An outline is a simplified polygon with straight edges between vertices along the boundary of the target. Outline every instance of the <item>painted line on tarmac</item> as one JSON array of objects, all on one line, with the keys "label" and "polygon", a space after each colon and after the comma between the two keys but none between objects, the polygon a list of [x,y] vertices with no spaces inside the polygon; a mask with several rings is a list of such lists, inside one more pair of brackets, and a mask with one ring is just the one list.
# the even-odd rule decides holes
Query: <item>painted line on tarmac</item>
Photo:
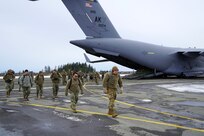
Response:
[{"label": "painted line on tarmac", "polygon": [[[183,116],[171,113],[159,111],[160,110],[156,110],[144,107],[132,104],[129,104],[129,103],[117,100],[114,100],[117,102],[124,105],[137,108],[140,109],[153,112],[158,113],[165,115],[177,117],[184,119],[191,120],[199,122],[204,122],[203,120],[200,120],[192,118],[185,116]],[[87,91],[93,94],[96,94],[101,95],[97,93],[96,92],[88,90],[85,86],[87,85],[85,83],[84,87]],[[102,96],[100,97],[103,97],[101,98],[108,99],[108,97]]]},{"label": "painted line on tarmac", "polygon": [[[165,115],[177,117],[189,120],[191,120],[199,122],[203,122],[204,121],[192,118],[185,116],[183,116],[179,115],[166,112],[163,112],[161,111],[148,108],[136,105],[127,103],[128,102],[123,102],[118,100],[114,100],[117,102],[124,105],[137,108],[140,109],[153,112],[158,113]],[[93,94],[97,94],[101,96],[102,98],[107,99],[109,98],[102,96],[100,95],[102,94],[99,94],[93,91],[88,90],[85,86],[88,84],[86,82],[84,85],[84,89]],[[44,87],[44,89],[52,89],[52,87]],[[1,91],[0,89],[0,93],[2,91],[5,91],[5,89],[2,89]],[[61,89],[62,87],[62,89],[66,87],[62,86],[60,86]],[[32,88],[30,89],[34,89],[36,88]]]},{"label": "painted line on tarmac", "polygon": [[[156,121],[151,120],[147,120],[138,118],[131,117],[119,115],[118,117],[117,115],[117,118],[129,120],[134,121],[136,121],[148,123],[159,125],[161,125],[165,126],[178,128],[188,130],[200,132],[204,133],[204,129],[193,128],[179,125],[168,123]],[[68,111],[72,111],[71,109],[62,107],[52,106],[43,105],[31,103],[22,103],[14,102],[10,102],[8,103],[20,104],[30,106],[45,108],[53,109],[64,110]],[[99,115],[111,117],[112,116],[105,113],[95,112],[83,110],[77,110],[77,112],[82,113],[84,113],[94,115]]]},{"label": "painted line on tarmac", "polygon": [[[199,122],[204,122],[204,121],[192,118],[185,116],[183,116],[179,115],[166,112],[164,112],[157,110],[152,109],[143,107],[141,106],[135,105],[120,101],[116,100],[116,102],[126,105],[131,107],[135,107],[136,108],[145,110],[157,113],[164,114],[165,115],[177,117],[189,120],[191,120]],[[103,98],[107,99],[109,98],[105,97]]]}]

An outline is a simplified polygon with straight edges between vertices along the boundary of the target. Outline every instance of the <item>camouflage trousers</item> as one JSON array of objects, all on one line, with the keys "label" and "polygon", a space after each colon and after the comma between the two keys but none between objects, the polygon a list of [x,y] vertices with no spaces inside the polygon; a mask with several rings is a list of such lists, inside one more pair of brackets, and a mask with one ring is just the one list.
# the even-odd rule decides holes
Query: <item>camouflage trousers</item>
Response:
[{"label": "camouflage trousers", "polygon": [[22,87],[23,89],[23,93],[24,99],[28,99],[28,97],[30,94],[30,92],[31,88],[29,87]]},{"label": "camouflage trousers", "polygon": [[95,80],[96,85],[99,85],[98,79],[96,77]]},{"label": "camouflage trousers", "polygon": [[79,93],[78,91],[74,92],[70,92],[71,105],[70,106],[74,109],[76,109],[76,105],[78,101],[78,97]]},{"label": "camouflage trousers", "polygon": [[5,86],[6,90],[6,95],[9,96],[10,96],[10,94],[12,90],[14,87],[14,82],[10,82],[12,83],[6,83],[6,88]]},{"label": "camouflage trousers", "polygon": [[57,97],[59,89],[59,83],[53,83],[53,97]]},{"label": "camouflage trousers", "polygon": [[36,93],[38,98],[39,94],[40,94],[41,97],[43,93],[43,85],[37,85],[36,83]]},{"label": "camouflage trousers", "polygon": [[64,78],[63,76],[62,81],[62,85],[66,85],[67,83],[66,77]]},{"label": "camouflage trousers", "polygon": [[20,93],[22,89],[22,85],[20,84],[19,84],[19,91]]},{"label": "camouflage trousers", "polygon": [[116,99],[117,95],[117,89],[115,89],[109,88],[108,91],[109,104],[108,107],[109,109],[114,110],[115,104],[114,103]]}]

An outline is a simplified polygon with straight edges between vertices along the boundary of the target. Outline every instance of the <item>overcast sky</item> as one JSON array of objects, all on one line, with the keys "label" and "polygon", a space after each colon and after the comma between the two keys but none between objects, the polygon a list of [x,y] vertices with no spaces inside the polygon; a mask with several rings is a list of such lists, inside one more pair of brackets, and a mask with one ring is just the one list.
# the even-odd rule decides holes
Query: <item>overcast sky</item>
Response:
[{"label": "overcast sky", "polygon": [[[61,0],[41,0],[36,2],[32,2],[27,0],[0,0],[0,61],[0,72],[6,71],[8,69],[13,69],[17,72],[26,69],[37,71],[41,70],[48,65],[53,68],[59,65],[75,62],[85,62],[83,54],[85,51],[69,43],[70,40],[83,39],[86,37],[64,5]],[[178,47],[186,48],[191,47],[204,48],[204,0],[98,0],[122,38],[157,44],[165,46]],[[98,70],[109,70],[115,63],[110,63],[90,64]],[[124,67],[118,66],[122,70],[131,70]],[[98,59],[91,57],[89,54],[90,59]]]}]

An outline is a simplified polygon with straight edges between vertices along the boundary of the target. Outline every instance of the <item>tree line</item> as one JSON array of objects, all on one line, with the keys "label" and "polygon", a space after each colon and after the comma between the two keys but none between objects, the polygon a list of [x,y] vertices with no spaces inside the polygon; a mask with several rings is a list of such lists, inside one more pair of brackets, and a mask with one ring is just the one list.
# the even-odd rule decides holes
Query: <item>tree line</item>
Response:
[{"label": "tree line", "polygon": [[[74,62],[76,63],[69,63],[62,65],[58,66],[56,69],[56,67],[54,68],[60,72],[64,71],[62,70],[68,71],[72,70],[73,71],[81,71],[86,73],[93,72],[96,70],[90,65],[85,64],[87,63]],[[44,71],[44,72],[48,73],[52,71],[51,70],[50,66],[45,66]]]}]

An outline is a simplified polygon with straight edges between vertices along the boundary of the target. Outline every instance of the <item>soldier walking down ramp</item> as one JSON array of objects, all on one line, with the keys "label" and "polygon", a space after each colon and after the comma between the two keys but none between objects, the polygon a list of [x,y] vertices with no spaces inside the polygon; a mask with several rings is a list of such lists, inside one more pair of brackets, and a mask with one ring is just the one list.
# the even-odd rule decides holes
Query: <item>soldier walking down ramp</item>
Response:
[{"label": "soldier walking down ramp", "polygon": [[58,94],[59,88],[60,79],[62,78],[61,74],[55,70],[53,70],[51,76],[50,77],[52,81],[53,87],[53,99],[55,99],[56,98]]},{"label": "soldier walking down ramp", "polygon": [[81,93],[83,89],[82,88],[82,84],[80,80],[78,78],[78,73],[76,72],[74,72],[72,77],[68,82],[65,89],[65,93],[66,97],[68,95],[68,91],[69,91],[71,100],[71,103],[70,108],[74,111],[72,112],[77,113],[76,109],[76,105],[78,101],[79,90],[80,91],[81,89]]},{"label": "soldier walking down ramp", "polygon": [[24,100],[29,101],[28,96],[30,95],[30,91],[33,84],[33,82],[32,77],[31,77],[29,72],[27,71],[29,70],[25,70],[25,73],[24,71],[23,75],[21,79],[21,82],[23,90],[23,92]]},{"label": "soldier walking down ramp", "polygon": [[112,69],[112,72],[108,73],[106,73],[104,78],[103,81],[104,93],[107,94],[108,94],[109,102],[108,109],[109,107],[108,113],[110,116],[111,114],[114,119],[118,114],[116,112],[114,103],[116,99],[117,95],[117,85],[119,85],[120,89],[119,93],[121,94],[123,93],[123,89],[122,80],[118,72],[119,71],[117,67],[115,65]]},{"label": "soldier walking down ramp", "polygon": [[13,70],[9,69],[6,74],[5,74],[3,78],[5,82],[6,94],[7,97],[9,97],[11,92],[14,87],[14,81],[15,77],[14,72]]},{"label": "soldier walking down ramp", "polygon": [[37,99],[40,95],[40,100],[42,98],[43,92],[44,76],[44,75],[42,71],[40,71],[35,78],[36,87],[36,91]]}]

